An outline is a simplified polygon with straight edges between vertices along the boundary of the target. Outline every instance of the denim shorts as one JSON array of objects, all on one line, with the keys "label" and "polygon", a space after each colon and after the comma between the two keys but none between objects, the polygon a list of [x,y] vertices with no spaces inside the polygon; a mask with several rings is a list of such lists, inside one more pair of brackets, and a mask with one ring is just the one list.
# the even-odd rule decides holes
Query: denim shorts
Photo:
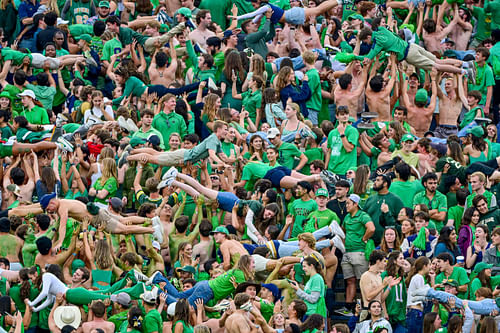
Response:
[{"label": "denim shorts", "polygon": [[294,7],[290,9],[285,11],[285,19],[288,23],[296,25],[303,25],[305,22],[305,12],[304,8],[298,7]]},{"label": "denim shorts", "polygon": [[266,174],[265,173],[264,179],[270,180],[273,186],[277,188],[281,187],[280,183],[282,179],[286,176],[290,176],[291,174],[291,169],[288,168],[283,166],[279,166],[269,170]]}]

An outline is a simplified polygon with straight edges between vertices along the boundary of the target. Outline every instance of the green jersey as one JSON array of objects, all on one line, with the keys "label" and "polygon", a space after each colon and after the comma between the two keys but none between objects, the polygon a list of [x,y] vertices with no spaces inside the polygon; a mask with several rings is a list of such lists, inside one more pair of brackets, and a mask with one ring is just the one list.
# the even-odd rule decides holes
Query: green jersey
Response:
[{"label": "green jersey", "polygon": [[[391,288],[386,287],[383,291],[389,289],[389,293],[385,301],[387,312],[391,324],[398,323],[404,323],[406,318],[406,310],[407,290],[404,277],[402,277],[400,283],[399,283]],[[388,275],[386,271],[380,275],[383,281]]]},{"label": "green jersey", "polygon": [[69,20],[71,24],[85,24],[88,19],[95,14],[93,9],[93,3],[94,2],[90,1],[86,3],[81,1],[77,1],[71,0],[70,5],[70,9],[66,14],[65,19]]},{"label": "green jersey", "polygon": [[305,201],[299,199],[292,202],[290,214],[295,217],[291,234],[291,237],[296,237],[300,234],[304,232],[303,228],[309,214],[314,211],[318,209],[317,203],[312,199]]},{"label": "green jersey", "polygon": [[402,201],[405,207],[413,207],[413,199],[416,193],[425,190],[420,181],[393,181],[389,189],[390,192],[398,195]]},{"label": "green jersey", "polygon": [[[122,51],[123,47],[122,43],[115,37],[104,44],[102,51],[102,56],[101,60],[110,62],[111,60],[111,56],[115,54],[119,54]],[[116,66],[118,65],[118,61],[115,65]]]},{"label": "green jersey", "polygon": [[279,156],[277,162],[281,165],[286,167],[290,169],[293,169],[295,165],[295,158],[301,158],[299,157],[303,154],[297,147],[297,146],[291,143],[286,142],[282,142],[278,149]]},{"label": "green jersey", "polygon": [[244,275],[243,271],[236,269],[232,269],[214,279],[208,281],[209,286],[212,290],[214,295],[214,300],[217,301],[226,297],[233,293],[235,289],[231,281],[234,276],[236,284],[242,283],[246,281],[245,275]]},{"label": "green jersey", "polygon": [[340,225],[341,222],[336,213],[329,209],[321,210],[316,210],[312,212],[307,216],[307,220],[306,224],[304,228],[304,232],[308,232],[313,233],[313,232],[331,224],[334,220]]},{"label": "green jersey", "polygon": [[348,142],[355,146],[349,153],[345,148],[341,136],[337,128],[331,131],[328,136],[328,147],[331,152],[328,166],[328,170],[336,174],[345,175],[350,168],[357,167],[357,148],[359,136],[357,129],[349,125],[345,128],[345,132],[344,134]]}]

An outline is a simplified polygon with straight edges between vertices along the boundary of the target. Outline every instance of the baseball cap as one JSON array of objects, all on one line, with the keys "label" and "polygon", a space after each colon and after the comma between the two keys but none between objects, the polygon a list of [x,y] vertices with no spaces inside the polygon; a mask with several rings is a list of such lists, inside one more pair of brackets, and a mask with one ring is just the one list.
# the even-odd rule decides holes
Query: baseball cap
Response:
[{"label": "baseball cap", "polygon": [[415,95],[415,102],[423,103],[427,101],[428,97],[428,95],[427,90],[426,90],[422,88],[420,90],[419,88],[417,92]]},{"label": "baseball cap", "polygon": [[40,204],[43,210],[47,210],[46,209],[50,201],[56,197],[56,193],[53,192],[53,193],[43,195],[41,199],[40,200]]},{"label": "baseball cap", "polygon": [[156,250],[161,250],[161,245],[158,241],[154,240],[152,243],[153,248],[158,249]]},{"label": "baseball cap", "polygon": [[443,281],[443,285],[448,285],[454,287],[458,287],[459,285],[457,281],[453,279],[448,279]]},{"label": "baseball cap", "polygon": [[276,136],[280,136],[281,135],[280,131],[276,128],[270,128],[267,132],[267,137],[268,139],[272,139],[276,137]]},{"label": "baseball cap", "polygon": [[146,142],[147,141],[143,139],[138,137],[134,137],[131,139],[130,140],[129,144],[134,148],[139,145],[141,144],[145,144]]},{"label": "baseball cap", "polygon": [[328,190],[327,190],[323,188],[319,188],[316,192],[315,195],[316,197],[320,196],[327,197],[328,199],[329,195]]},{"label": "baseball cap", "polygon": [[28,96],[36,100],[36,98],[35,94],[32,90],[28,89],[25,90],[17,95],[18,97],[27,96]]},{"label": "baseball cap", "polygon": [[57,20],[56,24],[57,26],[61,25],[65,25],[69,24],[69,21],[67,20],[63,20],[62,18],[58,17]]},{"label": "baseball cap", "polygon": [[413,77],[417,78],[418,81],[420,81],[420,76],[415,72],[413,72],[410,76],[410,78]]},{"label": "baseball cap", "polygon": [[154,146],[159,146],[161,142],[159,137],[157,136],[159,135],[152,134],[147,138],[147,142],[151,143]]},{"label": "baseball cap", "polygon": [[471,128],[466,131],[467,134],[470,134],[474,136],[479,138],[483,136],[484,135],[484,131],[482,127],[480,126],[476,126],[472,128]]},{"label": "baseball cap", "polygon": [[228,229],[224,226],[219,226],[214,229],[216,230],[211,231],[210,234],[222,233],[228,235],[229,235],[229,233]]},{"label": "baseball cap", "polygon": [[187,18],[191,18],[192,17],[192,13],[190,9],[185,7],[182,7],[178,9],[177,13],[178,13],[182,15]]},{"label": "baseball cap", "polygon": [[365,21],[363,17],[359,14],[352,14],[348,16],[347,20],[349,21],[357,19],[357,20],[361,20],[363,22]]},{"label": "baseball cap", "polygon": [[101,7],[110,8],[110,4],[109,1],[100,1],[98,7]]},{"label": "baseball cap", "polygon": [[359,204],[360,200],[360,197],[356,194],[352,194],[347,198],[354,202],[358,204]]},{"label": "baseball cap", "polygon": [[267,289],[271,291],[272,294],[275,299],[276,300],[280,299],[281,295],[281,293],[279,289],[275,284],[271,283],[267,284],[262,284],[262,287]]},{"label": "baseball cap", "polygon": [[145,290],[145,286],[143,286],[144,290],[144,293],[140,295],[140,298],[145,302],[151,304],[155,304],[157,299],[158,293],[158,289],[159,288],[155,287],[150,291]]},{"label": "baseball cap", "polygon": [[179,268],[179,271],[187,272],[193,274],[193,276],[196,272],[196,270],[193,266],[187,265],[181,268]]},{"label": "baseball cap", "polygon": [[476,264],[473,271],[474,271],[474,273],[478,274],[485,269],[491,269],[493,266],[493,264],[488,264],[484,262],[479,262],[481,263]]},{"label": "baseball cap", "polygon": [[234,36],[234,32],[231,30],[226,30],[225,32],[224,30],[223,39],[226,39],[232,36],[233,34]]},{"label": "baseball cap", "polygon": [[412,135],[408,133],[402,136],[401,142],[411,141],[414,142],[415,140],[413,136],[414,135]]},{"label": "baseball cap", "polygon": [[85,262],[83,260],[79,259],[74,259],[71,266],[72,272],[73,275],[74,273],[77,269],[85,267]]},{"label": "baseball cap", "polygon": [[83,34],[81,35],[75,39],[78,40],[83,40],[87,42],[88,43],[90,43],[92,39],[92,37],[88,34]]},{"label": "baseball cap", "polygon": [[121,293],[111,295],[110,298],[111,301],[119,304],[126,307],[130,306],[131,300],[131,298],[127,293],[123,292],[119,292]]},{"label": "baseball cap", "polygon": [[19,196],[21,196],[21,194],[19,186],[15,184],[10,184],[7,186],[7,190],[11,192],[18,197]]},{"label": "baseball cap", "polygon": [[116,211],[120,211],[122,208],[123,204],[122,200],[116,197],[113,197],[108,200],[108,201],[112,208]]}]

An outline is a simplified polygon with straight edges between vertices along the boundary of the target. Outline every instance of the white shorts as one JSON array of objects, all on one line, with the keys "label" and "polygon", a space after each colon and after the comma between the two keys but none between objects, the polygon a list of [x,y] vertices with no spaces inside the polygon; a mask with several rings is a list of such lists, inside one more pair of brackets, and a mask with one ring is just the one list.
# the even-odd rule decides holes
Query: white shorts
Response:
[{"label": "white shorts", "polygon": [[47,57],[39,53],[32,53],[31,56],[32,56],[32,60],[31,64],[34,68],[41,69],[42,69],[46,60],[50,63],[50,68],[51,70],[55,70],[59,68],[60,64],[60,60],[56,58],[53,58]]},{"label": "white shorts", "polygon": [[269,259],[265,258],[259,255],[252,255],[253,260],[254,258],[255,266],[255,271],[258,272],[266,271],[267,262],[271,259]]}]

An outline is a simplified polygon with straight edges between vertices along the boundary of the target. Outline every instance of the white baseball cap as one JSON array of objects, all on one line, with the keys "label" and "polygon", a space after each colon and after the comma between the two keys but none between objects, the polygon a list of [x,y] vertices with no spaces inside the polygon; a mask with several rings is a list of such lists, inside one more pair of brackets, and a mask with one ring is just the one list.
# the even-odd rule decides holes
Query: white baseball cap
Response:
[{"label": "white baseball cap", "polygon": [[36,96],[34,92],[32,90],[28,89],[25,90],[17,95],[18,97],[27,96],[28,96],[36,100]]}]

